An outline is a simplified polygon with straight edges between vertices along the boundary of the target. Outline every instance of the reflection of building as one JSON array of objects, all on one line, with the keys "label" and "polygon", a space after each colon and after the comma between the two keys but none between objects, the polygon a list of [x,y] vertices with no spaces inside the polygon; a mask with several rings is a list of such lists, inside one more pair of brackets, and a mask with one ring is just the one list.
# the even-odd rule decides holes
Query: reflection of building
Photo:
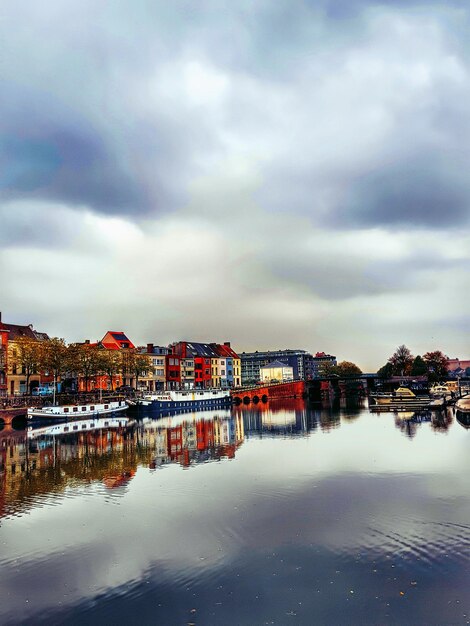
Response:
[{"label": "reflection of building", "polygon": [[153,468],[170,463],[176,463],[186,467],[196,463],[232,458],[244,439],[243,416],[232,417],[230,410],[221,410],[216,413],[209,411],[143,420],[137,425],[133,421],[122,427],[72,431],[58,435],[40,435],[34,436],[34,432],[0,431],[0,517],[22,510],[34,503],[34,497],[51,492],[61,492],[68,486],[94,482],[100,483],[107,489],[112,489],[115,496],[121,495],[135,474],[139,465]]}]

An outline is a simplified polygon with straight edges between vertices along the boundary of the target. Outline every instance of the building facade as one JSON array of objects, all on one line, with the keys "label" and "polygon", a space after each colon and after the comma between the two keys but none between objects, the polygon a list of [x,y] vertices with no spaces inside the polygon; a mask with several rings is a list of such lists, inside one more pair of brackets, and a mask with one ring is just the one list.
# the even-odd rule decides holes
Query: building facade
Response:
[{"label": "building facade", "polygon": [[323,352],[318,352],[311,358],[311,379],[321,378],[322,374],[322,369],[325,365],[330,366],[337,366],[337,361],[335,356],[327,354]]},{"label": "building facade", "polygon": [[278,361],[288,366],[292,367],[294,380],[301,379],[307,379],[311,376],[311,363],[312,355],[306,351],[302,350],[286,349],[287,350],[263,351],[259,351],[248,353],[244,352],[240,354],[241,362],[241,381],[243,385],[255,384],[261,380],[261,374],[260,369],[274,361]]},{"label": "building facade", "polygon": [[293,380],[293,368],[286,364],[279,361],[274,361],[260,368],[260,380],[263,382],[284,382]]},{"label": "building facade", "polygon": [[28,375],[22,361],[21,341],[26,340],[37,342],[49,340],[48,334],[36,331],[32,324],[26,325],[9,324],[2,322],[0,313],[0,393],[4,395],[17,395],[30,393],[36,388],[44,384],[52,384],[52,378],[48,372],[37,370],[30,372],[28,381]]}]

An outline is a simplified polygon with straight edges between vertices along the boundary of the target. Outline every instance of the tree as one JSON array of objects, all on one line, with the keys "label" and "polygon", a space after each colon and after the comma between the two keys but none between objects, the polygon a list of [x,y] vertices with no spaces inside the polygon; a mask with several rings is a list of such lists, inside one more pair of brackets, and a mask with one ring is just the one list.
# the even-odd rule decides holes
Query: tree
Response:
[{"label": "tree", "polygon": [[89,381],[105,370],[106,364],[106,360],[104,357],[104,351],[102,348],[85,343],[86,344],[74,344],[71,347],[73,354],[74,371],[79,375],[83,376],[84,382],[84,387],[85,391],[88,391]]},{"label": "tree", "polygon": [[325,378],[338,375],[337,374],[337,366],[335,365],[330,361],[325,361],[319,365],[318,372],[320,377],[325,377]]},{"label": "tree", "polygon": [[381,378],[386,379],[391,378],[393,374],[393,367],[391,363],[387,362],[386,364],[377,371],[377,375]]},{"label": "tree", "polygon": [[351,362],[345,361],[341,361],[336,367],[336,372],[340,378],[349,378],[358,376],[362,374],[362,370],[355,364]]},{"label": "tree", "polygon": [[396,350],[394,354],[390,357],[389,361],[393,368],[393,373],[396,375],[408,375],[410,372],[413,364],[414,358],[409,349],[404,345],[400,345]]},{"label": "tree", "polygon": [[114,390],[114,377],[122,371],[122,363],[121,356],[118,351],[112,350],[103,350],[101,355],[102,363],[102,368],[109,378],[111,392]]},{"label": "tree", "polygon": [[139,379],[150,371],[154,372],[156,370],[150,364],[148,356],[140,353],[135,349],[127,349],[122,351],[122,367],[123,373],[131,377],[135,378],[135,387],[137,388]]},{"label": "tree", "polygon": [[43,355],[42,344],[37,340],[22,336],[15,340],[17,351],[17,363],[21,366],[26,377],[26,393],[30,391],[29,386],[29,382],[32,375],[38,372]]},{"label": "tree", "polygon": [[423,356],[424,360],[426,364],[430,378],[437,380],[447,377],[448,371],[448,358],[442,351],[436,350],[438,351],[426,352]]},{"label": "tree", "polygon": [[413,376],[420,376],[428,374],[428,368],[426,363],[419,354],[414,360],[411,369],[410,374]]},{"label": "tree", "polygon": [[56,382],[61,376],[71,365],[70,360],[71,353],[68,349],[64,339],[55,337],[44,342],[41,363],[42,367],[52,373],[54,376]]}]

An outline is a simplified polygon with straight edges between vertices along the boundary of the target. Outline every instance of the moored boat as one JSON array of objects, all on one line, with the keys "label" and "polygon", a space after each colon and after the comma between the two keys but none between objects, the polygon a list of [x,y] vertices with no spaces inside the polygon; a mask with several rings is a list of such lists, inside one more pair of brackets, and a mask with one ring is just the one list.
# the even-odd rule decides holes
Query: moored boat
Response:
[{"label": "moored boat", "polygon": [[371,394],[370,397],[373,402],[370,406],[371,409],[376,410],[409,410],[425,408],[429,405],[430,401],[429,396],[418,396],[410,389],[406,387],[399,387],[396,391],[388,393],[379,393]]},{"label": "moored boat", "polygon": [[157,410],[167,410],[187,408],[204,409],[229,406],[231,402],[231,399],[229,390],[215,389],[197,390],[199,389],[191,389],[189,390],[171,390],[159,392],[153,394],[145,395],[140,402],[142,406],[147,406]]},{"label": "moored boat", "polygon": [[470,395],[469,395],[458,399],[456,403],[455,404],[456,409],[463,413],[470,413]]},{"label": "moored boat", "polygon": [[392,404],[397,401],[404,402],[412,402],[420,399],[416,395],[412,390],[406,387],[399,387],[396,391],[388,393],[378,393],[370,394],[370,397],[374,400],[376,404],[381,405],[385,405]]},{"label": "moored boat", "polygon": [[444,397],[451,396],[457,390],[453,384],[447,383],[442,383],[440,384],[436,384],[431,387],[429,391],[430,395],[434,397]]},{"label": "moored boat", "polygon": [[123,400],[101,403],[53,406],[38,408],[28,408],[27,414],[28,420],[41,419],[53,420],[82,419],[86,417],[112,414],[124,411],[128,408],[127,402]]}]

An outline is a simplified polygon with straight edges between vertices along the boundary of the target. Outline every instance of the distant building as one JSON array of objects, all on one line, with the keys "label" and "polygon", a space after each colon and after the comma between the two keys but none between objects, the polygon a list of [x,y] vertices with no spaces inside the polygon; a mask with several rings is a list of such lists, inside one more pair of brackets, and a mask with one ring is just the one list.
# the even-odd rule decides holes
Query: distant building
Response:
[{"label": "distant building", "polygon": [[260,369],[274,361],[278,361],[293,368],[293,379],[307,379],[312,378],[312,355],[305,350],[285,349],[287,350],[259,351],[248,353],[244,352],[240,354],[241,362],[241,372],[242,384],[251,384],[260,381],[261,377]]},{"label": "distant building", "polygon": [[149,369],[147,373],[139,379],[139,384],[146,387],[149,392],[152,392],[165,389],[166,379],[166,358],[170,351],[168,347],[157,346],[150,342],[146,347],[138,348],[139,353],[143,354],[148,357],[149,365]]},{"label": "distant building", "polygon": [[7,373],[8,361],[7,357],[8,353],[8,337],[9,331],[3,328],[1,321],[1,312],[0,315],[0,397],[7,395]]},{"label": "distant building", "polygon": [[220,378],[220,386],[224,388],[230,387],[237,387],[241,385],[241,360],[239,356],[231,347],[231,342],[224,342],[224,344],[211,344],[211,346],[218,355],[219,357],[219,363],[218,363]]},{"label": "distant building", "polygon": [[293,368],[286,364],[279,361],[274,361],[260,368],[260,380],[263,382],[270,382],[277,381],[282,382],[290,380],[293,380]]},{"label": "distant building", "polygon": [[470,368],[470,360],[463,360],[456,358],[452,359],[448,359],[447,368],[449,374],[456,376],[468,376],[467,372]]},{"label": "distant building", "polygon": [[241,361],[239,355],[231,348],[230,341],[223,344],[180,341],[170,346],[174,354],[181,357],[182,376],[181,381],[183,386],[188,387],[192,385],[196,388],[225,388],[241,385]]},{"label": "distant building", "polygon": [[322,352],[318,352],[311,358],[311,378],[313,379],[321,377],[322,373],[322,369],[325,365],[330,366],[336,366],[337,362],[336,357]]}]

